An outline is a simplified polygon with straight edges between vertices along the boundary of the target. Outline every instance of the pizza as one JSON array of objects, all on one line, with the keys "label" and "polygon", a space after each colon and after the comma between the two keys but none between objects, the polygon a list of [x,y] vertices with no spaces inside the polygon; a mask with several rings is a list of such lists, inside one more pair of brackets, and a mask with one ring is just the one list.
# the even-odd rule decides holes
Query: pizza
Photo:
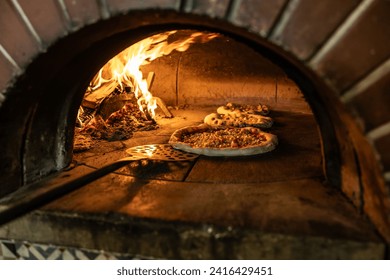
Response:
[{"label": "pizza", "polygon": [[236,116],[228,114],[223,114],[213,113],[208,115],[204,119],[204,123],[214,127],[218,126],[239,127],[247,127],[270,128],[273,124],[272,118],[259,115],[249,114],[241,114],[240,116]]},{"label": "pizza", "polygon": [[203,124],[198,126],[190,126],[175,131],[170,138],[169,142],[174,148],[193,153],[209,156],[244,156],[260,154],[274,150],[278,142],[276,135],[264,132],[258,128],[250,127],[225,127],[221,126],[217,127],[210,126],[206,124]]},{"label": "pizza", "polygon": [[270,111],[268,107],[269,106],[267,106],[263,104],[252,105],[248,104],[240,104],[228,102],[225,106],[221,106],[217,109],[217,113],[225,115],[230,115],[235,117],[239,117],[243,114],[260,115],[264,116],[268,115]]}]

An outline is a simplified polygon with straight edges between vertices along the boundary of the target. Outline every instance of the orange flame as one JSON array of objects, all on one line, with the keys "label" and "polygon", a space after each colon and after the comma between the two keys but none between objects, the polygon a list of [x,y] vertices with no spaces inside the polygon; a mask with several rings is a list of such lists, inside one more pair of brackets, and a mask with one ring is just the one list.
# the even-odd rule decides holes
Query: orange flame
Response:
[{"label": "orange flame", "polygon": [[169,43],[168,38],[178,31],[170,31],[149,37],[134,44],[117,55],[106,63],[99,71],[91,82],[91,86],[92,90],[96,90],[104,84],[109,83],[116,83],[123,92],[125,87],[131,87],[137,99],[140,110],[144,112],[143,104],[145,104],[151,117],[154,118],[155,114],[155,110],[157,107],[156,100],[149,91],[147,82],[140,69],[140,65],[145,65],[159,57],[170,54],[174,50],[181,52],[185,51],[195,42],[204,43],[218,36],[218,34],[213,33],[195,32],[188,37],[179,39]]}]

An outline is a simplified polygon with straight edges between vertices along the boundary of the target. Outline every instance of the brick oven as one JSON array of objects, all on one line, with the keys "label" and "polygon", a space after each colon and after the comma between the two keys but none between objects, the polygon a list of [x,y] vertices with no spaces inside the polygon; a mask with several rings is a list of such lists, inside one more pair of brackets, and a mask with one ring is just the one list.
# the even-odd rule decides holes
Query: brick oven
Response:
[{"label": "brick oven", "polygon": [[[75,259],[114,258],[223,259],[385,259],[390,237],[390,133],[389,88],[390,2],[382,0],[327,1],[322,3],[302,0],[255,1],[227,0],[220,1],[202,0],[127,1],[115,0],[41,0],[37,1],[9,0],[0,2],[0,143],[1,147],[0,228],[0,258],[50,258]],[[152,73],[149,85],[152,93],[162,101],[153,128],[135,131],[127,139],[93,140],[94,146],[77,152],[74,145],[81,105],[85,103],[84,95],[93,77],[106,62],[124,49],[144,39],[173,30],[177,37],[186,38],[195,32],[218,34],[213,40],[194,44],[184,51],[174,51],[140,67],[144,75]],[[269,131],[278,135],[280,145],[271,153],[247,157],[200,157],[192,161],[174,162],[142,161],[115,168],[100,178],[86,181],[76,188],[73,180],[126,156],[126,149],[138,145],[166,143],[174,130],[187,125],[197,124],[207,114],[226,102],[253,103],[260,102],[270,106],[274,125]]]}]

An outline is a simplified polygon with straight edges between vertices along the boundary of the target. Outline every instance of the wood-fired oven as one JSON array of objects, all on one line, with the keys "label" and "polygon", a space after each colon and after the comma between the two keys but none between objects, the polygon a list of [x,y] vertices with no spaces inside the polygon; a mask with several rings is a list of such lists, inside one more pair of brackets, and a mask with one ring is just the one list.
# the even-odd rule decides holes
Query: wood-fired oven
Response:
[{"label": "wood-fired oven", "polygon": [[[0,258],[97,258],[252,259],[385,258],[390,239],[389,148],[389,98],[385,91],[389,89],[389,2],[377,0],[314,3],[310,1],[238,1],[184,0],[146,1],[92,0],[85,1],[49,0],[33,1],[11,0],[0,2],[0,146],[0,179]],[[75,186],[76,179],[126,156],[126,149],[139,145],[165,144],[176,129],[202,123],[204,117],[229,102],[244,104],[266,104],[275,123],[265,131],[276,134],[280,142],[274,151],[259,155],[235,157],[211,157],[202,155],[187,161],[137,160]],[[137,96],[138,85],[133,75],[124,82],[109,83],[118,72],[109,76],[98,70],[127,48],[149,39],[160,38],[145,49],[149,51],[162,42],[171,46],[176,42],[190,42],[184,47],[179,45],[155,59],[151,54],[137,66],[157,107],[154,113],[148,110],[148,96]],[[116,120],[107,121],[116,112]]]}]

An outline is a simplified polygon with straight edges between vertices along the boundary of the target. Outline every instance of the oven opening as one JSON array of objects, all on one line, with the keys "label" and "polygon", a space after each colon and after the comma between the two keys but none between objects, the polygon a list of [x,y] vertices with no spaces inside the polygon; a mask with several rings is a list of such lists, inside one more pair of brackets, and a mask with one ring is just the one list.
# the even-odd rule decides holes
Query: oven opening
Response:
[{"label": "oven opening", "polygon": [[[131,45],[111,59],[98,71],[89,84],[77,114],[74,143],[74,162],[99,169],[103,164],[128,156],[127,148],[142,145],[168,144],[175,131],[185,128],[206,125],[213,128],[236,128],[230,131],[224,129],[224,133],[233,135],[218,138],[216,130],[208,135],[211,139],[205,139],[206,133],[198,133],[194,138],[196,148],[190,151],[200,152],[202,156],[194,162],[184,163],[136,161],[116,172],[146,179],[160,179],[189,182],[228,183],[260,183],[309,178],[325,181],[320,137],[315,118],[299,87],[289,78],[281,68],[259,53],[239,41],[222,34],[195,30],[175,30],[156,34]],[[245,157],[247,149],[236,132],[249,127],[276,136],[271,148],[259,149]],[[210,157],[213,150],[226,152],[223,157]],[[256,138],[246,146],[262,146]]]}]

